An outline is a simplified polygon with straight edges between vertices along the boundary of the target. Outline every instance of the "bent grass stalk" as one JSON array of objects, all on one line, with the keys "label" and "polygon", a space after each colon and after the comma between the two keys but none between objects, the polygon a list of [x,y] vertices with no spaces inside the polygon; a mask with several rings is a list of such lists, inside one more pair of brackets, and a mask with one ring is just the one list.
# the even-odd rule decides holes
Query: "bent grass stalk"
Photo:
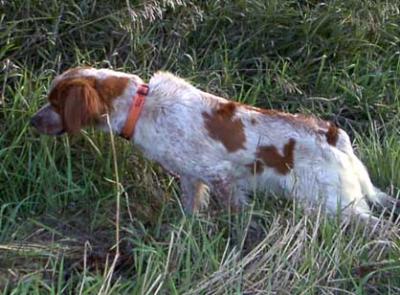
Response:
[{"label": "bent grass stalk", "polygon": [[114,179],[116,198],[115,225],[115,255],[112,263],[107,273],[104,281],[98,293],[99,294],[108,294],[109,289],[111,284],[111,280],[115,269],[116,264],[120,256],[120,197],[123,191],[123,187],[119,179],[118,165],[117,160],[117,156],[113,131],[111,127],[109,115],[106,115],[107,125],[108,125],[111,144],[113,161],[114,173],[115,181]]}]

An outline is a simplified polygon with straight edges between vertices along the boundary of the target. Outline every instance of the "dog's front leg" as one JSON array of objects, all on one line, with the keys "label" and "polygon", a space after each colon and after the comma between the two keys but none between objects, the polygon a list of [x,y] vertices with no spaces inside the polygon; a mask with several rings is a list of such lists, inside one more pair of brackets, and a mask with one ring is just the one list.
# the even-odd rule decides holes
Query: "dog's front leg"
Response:
[{"label": "dog's front leg", "polygon": [[229,209],[233,212],[237,212],[241,211],[242,207],[247,203],[246,197],[243,191],[237,186],[235,182],[229,179],[220,179],[216,181],[213,181],[212,186],[212,190],[224,208]]},{"label": "dog's front leg", "polygon": [[193,214],[198,212],[201,207],[206,207],[208,204],[209,197],[208,193],[208,189],[206,185],[197,179],[189,176],[180,176],[181,197],[181,201],[185,211],[188,214]]}]

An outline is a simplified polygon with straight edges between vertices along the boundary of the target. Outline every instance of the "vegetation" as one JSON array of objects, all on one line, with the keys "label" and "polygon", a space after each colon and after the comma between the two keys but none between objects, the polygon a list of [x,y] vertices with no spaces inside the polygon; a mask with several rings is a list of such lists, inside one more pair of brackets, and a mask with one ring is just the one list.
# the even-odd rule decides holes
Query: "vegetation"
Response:
[{"label": "vegetation", "polygon": [[[347,225],[338,218],[327,218],[319,211],[309,214],[295,203],[263,195],[254,196],[252,206],[239,215],[231,215],[214,204],[199,216],[184,216],[180,205],[177,181],[163,172],[159,166],[146,160],[124,140],[116,138],[113,145],[109,135],[87,130],[81,136],[52,138],[40,136],[29,127],[29,118],[44,103],[50,82],[58,72],[77,65],[113,68],[137,74],[146,79],[158,69],[171,71],[189,80],[201,89],[257,106],[314,114],[336,122],[351,135],[357,153],[367,166],[375,184],[396,197],[400,196],[400,50],[399,1],[368,0],[327,1],[301,0],[203,1],[199,0],[127,1],[47,0],[0,1],[0,288],[4,294],[342,294],[400,294],[400,241],[397,226],[373,231],[356,221]],[[119,244],[120,258],[113,264],[116,247],[116,197],[120,198]]]}]

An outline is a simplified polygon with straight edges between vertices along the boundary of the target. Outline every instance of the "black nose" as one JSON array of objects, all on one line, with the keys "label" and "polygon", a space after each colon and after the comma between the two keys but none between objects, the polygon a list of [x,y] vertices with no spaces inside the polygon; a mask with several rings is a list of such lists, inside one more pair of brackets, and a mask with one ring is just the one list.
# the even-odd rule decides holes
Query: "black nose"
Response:
[{"label": "black nose", "polygon": [[37,127],[38,122],[38,118],[35,116],[33,116],[30,120],[30,126],[35,127]]}]

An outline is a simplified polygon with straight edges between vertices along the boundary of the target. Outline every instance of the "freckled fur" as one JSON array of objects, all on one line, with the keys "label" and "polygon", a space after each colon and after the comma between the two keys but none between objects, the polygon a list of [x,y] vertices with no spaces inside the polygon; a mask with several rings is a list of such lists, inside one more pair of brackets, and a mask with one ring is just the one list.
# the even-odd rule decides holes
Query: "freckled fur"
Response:
[{"label": "freckled fur", "polygon": [[[158,162],[166,169],[180,176],[182,195],[182,202],[187,212],[194,212],[207,199],[206,187],[225,206],[235,210],[246,203],[246,195],[253,192],[255,185],[260,191],[272,192],[300,200],[303,204],[313,206],[322,201],[329,213],[336,214],[338,207],[342,209],[345,216],[357,215],[367,218],[372,215],[365,198],[377,203],[383,202],[387,196],[372,185],[366,169],[359,159],[354,154],[349,137],[346,133],[329,122],[310,116],[288,114],[273,110],[265,110],[237,103],[199,90],[186,81],[168,73],[158,72],[149,80],[149,90],[131,142],[138,146],[147,157]],[[55,78],[51,87],[52,92],[69,79],[86,79],[97,94],[98,105],[103,106],[98,112],[106,112],[110,118],[112,131],[119,134],[124,125],[138,84],[143,82],[139,77],[111,70],[84,68],[68,72]],[[60,119],[61,98],[54,100],[51,93],[49,99],[53,105],[47,106],[34,117],[38,129],[44,133],[55,134],[65,120]],[[91,123],[104,130],[109,129],[101,119]],[[77,112],[83,116],[81,112],[86,104],[76,102]],[[105,82],[102,90],[101,81]]]}]

